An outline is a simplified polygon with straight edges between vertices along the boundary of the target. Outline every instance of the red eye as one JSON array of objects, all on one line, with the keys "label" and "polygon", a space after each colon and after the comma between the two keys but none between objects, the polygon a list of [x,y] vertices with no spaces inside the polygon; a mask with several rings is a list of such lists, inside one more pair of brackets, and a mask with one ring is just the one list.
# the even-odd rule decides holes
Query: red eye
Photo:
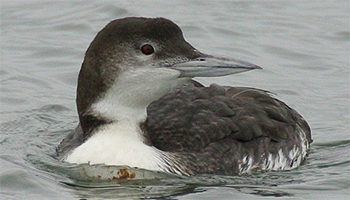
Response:
[{"label": "red eye", "polygon": [[146,44],[142,46],[141,49],[142,53],[146,55],[150,55],[150,54],[154,53],[154,49],[151,45],[147,44]]}]

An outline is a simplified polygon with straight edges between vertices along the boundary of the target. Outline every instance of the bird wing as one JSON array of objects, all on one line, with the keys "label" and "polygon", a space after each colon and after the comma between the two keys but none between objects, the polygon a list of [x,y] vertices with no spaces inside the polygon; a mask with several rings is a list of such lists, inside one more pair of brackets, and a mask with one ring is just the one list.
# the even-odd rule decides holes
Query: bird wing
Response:
[{"label": "bird wing", "polygon": [[305,133],[309,143],[311,142],[310,128],[303,118],[295,111],[282,102],[276,99],[268,92],[263,90],[245,87],[230,87],[214,85],[207,87],[202,86],[199,84],[194,84],[175,90],[171,92],[149,105],[147,109],[147,119],[142,126],[147,138],[148,143],[156,147],[161,150],[171,152],[197,152],[209,146],[210,144],[229,139],[242,143],[252,141],[262,137],[268,138],[273,142],[277,143],[294,137],[299,126]]}]

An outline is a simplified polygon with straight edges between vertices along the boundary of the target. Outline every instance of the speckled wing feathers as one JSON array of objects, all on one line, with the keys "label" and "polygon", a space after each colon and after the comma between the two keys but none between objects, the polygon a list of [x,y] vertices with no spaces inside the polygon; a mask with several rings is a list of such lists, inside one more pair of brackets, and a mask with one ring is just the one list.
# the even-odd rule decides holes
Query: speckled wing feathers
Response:
[{"label": "speckled wing feathers", "polygon": [[294,134],[295,125],[299,123],[306,123],[303,121],[298,122],[299,115],[293,110],[280,101],[273,98],[266,91],[250,88],[239,87],[241,88],[225,87],[214,85],[208,87],[189,87],[180,89],[170,93],[158,100],[152,103],[148,108],[147,129],[150,139],[155,146],[162,150],[169,151],[199,151],[214,142],[228,137],[243,142],[249,141],[264,136],[269,138],[274,141],[279,141],[290,138],[290,134]]},{"label": "speckled wing feathers", "polygon": [[290,149],[301,146],[300,138],[297,128],[301,127],[305,133],[309,143],[311,143],[310,130],[307,124],[299,114],[282,102],[272,97],[268,92],[257,89],[242,87],[226,87],[215,85],[208,87],[191,85],[174,91],[149,105],[147,110],[148,116],[144,125],[151,144],[161,150],[178,155],[180,160],[186,164],[192,173],[209,173],[234,174],[241,172],[243,167],[238,165],[243,155],[250,155],[255,158],[255,166],[263,166],[262,162],[268,162],[262,157],[270,154],[278,154],[280,149],[287,155]]}]

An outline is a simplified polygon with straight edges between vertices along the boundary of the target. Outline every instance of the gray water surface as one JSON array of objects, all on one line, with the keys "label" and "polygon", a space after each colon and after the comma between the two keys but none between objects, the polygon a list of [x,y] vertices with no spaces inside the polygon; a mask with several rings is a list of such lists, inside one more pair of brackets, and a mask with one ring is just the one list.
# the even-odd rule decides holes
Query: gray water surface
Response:
[{"label": "gray water surface", "polygon": [[[32,1],[1,1],[0,53],[1,57],[0,68],[0,113],[0,199],[94,199],[147,198],[194,199],[348,199],[350,185],[350,52],[349,1],[344,0],[278,1],[273,0],[227,1],[203,1],[197,0],[165,1],[46,1],[39,0]],[[206,84],[212,83],[231,85],[255,87],[271,91],[304,116],[312,128],[314,142],[307,160],[302,166],[292,171],[260,173],[240,176],[212,176],[178,177],[154,174],[150,172],[142,171],[147,177],[159,177],[155,179],[130,181],[97,181],[85,176],[83,170],[101,170],[102,166],[88,168],[60,162],[55,158],[55,149],[58,144],[78,123],[75,101],[76,80],[86,49],[98,31],[111,20],[127,16],[165,17],[174,21],[183,29],[186,39],[194,46],[203,52],[245,60],[261,66],[265,69],[218,78],[198,79]]]}]

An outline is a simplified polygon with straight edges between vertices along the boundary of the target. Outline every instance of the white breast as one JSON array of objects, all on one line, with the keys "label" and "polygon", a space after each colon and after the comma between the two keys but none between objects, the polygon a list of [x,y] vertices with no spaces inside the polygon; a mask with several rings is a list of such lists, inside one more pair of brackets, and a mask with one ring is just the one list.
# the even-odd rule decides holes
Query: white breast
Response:
[{"label": "white breast", "polygon": [[114,165],[127,165],[131,167],[136,167],[150,170],[163,171],[165,165],[161,158],[161,153],[156,148],[146,145],[138,133],[140,131],[138,127],[136,127],[131,123],[126,121],[115,124],[110,124],[102,127],[84,143],[75,149],[66,157],[65,161],[79,164],[84,163]]}]

